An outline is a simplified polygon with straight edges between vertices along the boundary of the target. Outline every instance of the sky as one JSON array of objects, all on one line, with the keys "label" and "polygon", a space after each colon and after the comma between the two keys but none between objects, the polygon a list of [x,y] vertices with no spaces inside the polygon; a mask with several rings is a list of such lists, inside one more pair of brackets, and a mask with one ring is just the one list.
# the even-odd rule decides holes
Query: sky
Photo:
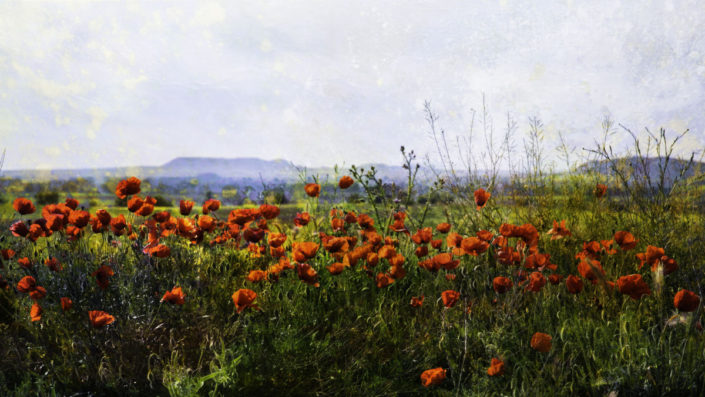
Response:
[{"label": "sky", "polygon": [[[455,153],[457,137],[467,136],[475,112],[473,155],[483,157],[477,113],[485,103],[496,139],[501,138],[508,114],[516,121],[515,142],[521,147],[532,116],[542,119],[549,159],[560,131],[579,156],[600,134],[600,124],[606,115],[636,131],[663,127],[674,133],[689,128],[683,151],[699,149],[705,145],[705,14],[697,1],[454,1],[413,1],[261,0],[257,1],[131,2],[0,2],[0,148],[7,148],[4,169],[83,168],[162,164],[179,156],[280,158],[308,166],[378,162],[401,163],[401,144],[434,162],[436,150],[424,115],[424,102],[430,101]],[[617,145],[624,142],[626,134],[618,128],[610,139]]]}]

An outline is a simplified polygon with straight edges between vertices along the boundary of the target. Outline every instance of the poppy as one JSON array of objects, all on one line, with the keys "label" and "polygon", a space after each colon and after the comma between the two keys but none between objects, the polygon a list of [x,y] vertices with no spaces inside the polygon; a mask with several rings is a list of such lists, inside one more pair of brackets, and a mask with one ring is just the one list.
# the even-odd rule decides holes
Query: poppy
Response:
[{"label": "poppy", "polygon": [[353,185],[354,181],[351,177],[346,175],[340,178],[338,185],[340,189],[346,189]]},{"label": "poppy", "polygon": [[26,257],[22,257],[24,258],[19,258],[17,261],[18,265],[24,268],[29,269],[32,267],[31,261]]},{"label": "poppy", "polygon": [[28,293],[31,299],[37,300],[45,297],[47,293],[46,289],[38,285],[35,278],[31,276],[25,276],[19,281],[17,286],[17,290],[22,293]]},{"label": "poppy", "polygon": [[246,278],[249,282],[255,283],[260,282],[266,279],[266,272],[262,270],[251,270]]},{"label": "poppy", "polygon": [[487,242],[473,236],[471,236],[466,238],[462,239],[460,246],[463,253],[475,256],[486,251],[490,245]]},{"label": "poppy", "polygon": [[171,291],[167,291],[162,297],[161,302],[166,301],[172,304],[181,305],[185,303],[184,297],[185,297],[181,287],[174,287]]},{"label": "poppy", "polygon": [[441,239],[437,239],[435,240],[431,240],[430,244],[433,249],[439,250],[442,248],[443,240]]},{"label": "poppy", "polygon": [[111,220],[111,216],[109,212],[104,209],[100,209],[96,211],[96,216],[102,225],[106,226],[110,224]]},{"label": "poppy", "polygon": [[574,275],[569,275],[566,279],[566,287],[568,292],[572,294],[576,294],[580,293],[583,289],[583,284],[582,280],[578,277]]},{"label": "poppy", "polygon": [[342,273],[345,267],[344,263],[336,262],[328,266],[327,267],[328,271],[333,275],[338,275]]},{"label": "poppy", "polygon": [[460,296],[459,292],[452,290],[447,290],[442,292],[441,296],[445,307],[450,308],[454,306],[457,302],[458,301]]},{"label": "poppy", "polygon": [[187,200],[180,200],[179,206],[180,212],[180,214],[184,216],[188,216],[190,214],[195,203],[193,201]]},{"label": "poppy", "polygon": [[29,233],[29,229],[26,224],[22,221],[16,221],[16,222],[12,224],[9,228],[13,236],[18,237],[26,237]]},{"label": "poppy", "polygon": [[305,189],[306,194],[310,197],[319,197],[321,189],[321,185],[314,183],[308,183],[310,184],[306,184],[304,189]]},{"label": "poppy", "polygon": [[436,230],[441,233],[444,234],[445,234],[449,232],[451,228],[451,226],[449,223],[443,222],[444,223],[440,223],[436,226]]},{"label": "poppy", "polygon": [[153,211],[154,210],[154,206],[153,204],[149,204],[145,202],[135,213],[136,215],[146,217],[150,215]]},{"label": "poppy", "polygon": [[73,305],[73,303],[71,299],[67,297],[62,297],[60,300],[61,307],[63,311],[67,311],[71,309]]},{"label": "poppy", "polygon": [[248,289],[238,289],[232,296],[233,303],[235,304],[238,313],[240,313],[245,309],[249,307],[253,308],[258,310],[258,306],[253,304],[253,303],[257,296],[256,292],[252,290]]},{"label": "poppy", "polygon": [[59,263],[58,259],[54,257],[49,257],[51,258],[47,258],[44,262],[44,265],[48,267],[51,270],[55,272],[61,271],[64,267]]},{"label": "poppy", "polygon": [[88,312],[90,324],[95,328],[101,328],[105,326],[114,322],[115,318],[111,315],[103,311],[94,310]]},{"label": "poppy", "polygon": [[351,212],[346,213],[344,219],[345,223],[349,224],[356,223],[357,221],[357,216],[354,212],[350,211]]},{"label": "poppy", "polygon": [[209,199],[204,202],[204,203],[202,207],[202,213],[205,215],[218,210],[220,209],[221,203],[219,200],[215,199]]},{"label": "poppy", "polygon": [[111,219],[109,224],[113,233],[117,235],[121,235],[123,230],[127,227],[127,223],[125,218],[123,214],[120,214],[120,215]]},{"label": "poppy", "polygon": [[604,270],[599,261],[586,258],[582,258],[577,267],[578,272],[580,273],[582,277],[588,280],[593,284],[597,284],[599,278],[604,278],[605,274]]},{"label": "poppy", "polygon": [[363,229],[372,229],[374,225],[374,221],[369,215],[365,214],[360,214],[357,219],[358,225]]},{"label": "poppy", "polygon": [[388,274],[386,273],[378,273],[376,277],[376,284],[378,288],[381,288],[386,287],[394,283],[395,279]]},{"label": "poppy", "polygon": [[312,242],[295,242],[293,245],[292,252],[294,260],[298,262],[303,262],[314,257],[319,249],[319,244]]},{"label": "poppy", "polygon": [[133,195],[139,193],[140,191],[141,180],[133,176],[125,180],[121,180],[117,185],[115,193],[117,197],[121,199],[125,199],[129,195]]},{"label": "poppy", "polygon": [[207,232],[210,232],[214,230],[216,226],[215,219],[207,215],[204,215],[199,217],[197,222],[198,226],[198,227]]},{"label": "poppy", "polygon": [[551,240],[560,239],[572,235],[570,231],[566,228],[565,224],[565,220],[561,220],[560,224],[554,220],[553,223],[553,229],[549,230],[547,234],[551,235]]},{"label": "poppy", "polygon": [[92,276],[96,278],[96,281],[102,290],[103,289],[107,288],[109,284],[109,277],[113,276],[114,272],[111,267],[107,266],[108,265],[103,265],[98,269],[91,274]]},{"label": "poppy", "polygon": [[679,311],[684,312],[691,312],[695,311],[698,307],[700,303],[700,297],[696,294],[691,291],[684,289],[679,290],[674,297],[674,305]]},{"label": "poppy", "polygon": [[72,210],[76,210],[78,208],[79,202],[77,199],[73,198],[66,198],[65,201],[65,205],[72,209]]},{"label": "poppy", "polygon": [[21,197],[17,197],[13,202],[13,209],[21,215],[25,215],[34,213],[37,210],[31,200]]},{"label": "poppy", "polygon": [[423,295],[420,297],[412,297],[411,300],[410,305],[415,308],[421,307],[423,303],[425,297]]},{"label": "poppy", "polygon": [[32,306],[30,312],[30,317],[32,322],[40,321],[42,316],[43,310],[36,301],[35,301]]},{"label": "poppy", "polygon": [[280,213],[280,209],[278,206],[266,204],[262,204],[259,208],[259,212],[265,219],[270,220],[276,218]]},{"label": "poppy", "polygon": [[480,239],[486,242],[490,242],[491,241],[493,237],[493,233],[489,231],[485,230],[481,230],[477,232],[476,231],[476,236]]},{"label": "poppy", "polygon": [[504,362],[501,360],[497,358],[492,358],[491,360],[491,364],[486,373],[490,376],[499,376],[504,374]]},{"label": "poppy", "polygon": [[632,299],[637,300],[643,295],[650,295],[651,292],[648,286],[640,274],[631,274],[633,275],[621,276],[617,281],[617,285],[619,290],[621,294],[629,295]]},{"label": "poppy", "polygon": [[294,225],[298,227],[302,227],[307,225],[310,221],[310,214],[306,212],[301,213],[297,213],[293,221]]},{"label": "poppy", "polygon": [[151,256],[153,256],[159,258],[164,258],[169,256],[170,254],[170,249],[167,245],[159,244],[152,247],[146,252]]},{"label": "poppy", "polygon": [[529,276],[529,283],[526,289],[528,291],[539,292],[546,283],[546,279],[542,273],[534,271]]},{"label": "poppy", "polygon": [[475,203],[476,203],[478,212],[481,209],[485,206],[491,195],[490,193],[481,188],[474,192]]},{"label": "poppy", "polygon": [[419,229],[415,234],[411,236],[412,241],[416,244],[418,245],[425,244],[429,243],[432,239],[433,235],[432,234],[432,229],[431,227],[427,227],[425,228]]},{"label": "poppy", "polygon": [[512,281],[509,278],[501,276],[500,276],[493,278],[493,288],[497,293],[501,294],[505,293],[511,289],[513,285]]},{"label": "poppy", "polygon": [[138,196],[134,196],[128,200],[127,203],[127,207],[129,211],[134,213],[135,212],[139,210],[144,204],[144,200]]},{"label": "poppy", "polygon": [[14,257],[15,255],[15,251],[11,249],[4,249],[0,251],[0,255],[1,254],[3,259],[8,260]]},{"label": "poppy", "polygon": [[68,218],[69,223],[74,225],[79,228],[85,227],[88,223],[90,219],[90,215],[87,211],[79,210],[72,210]]},{"label": "poppy", "polygon": [[607,190],[607,186],[603,184],[597,183],[595,188],[594,191],[595,197],[599,199],[603,197],[605,194]]},{"label": "poppy", "polygon": [[445,380],[446,376],[446,370],[440,367],[432,369],[429,369],[423,372],[420,376],[423,386],[426,387],[439,384]]},{"label": "poppy", "polygon": [[536,332],[532,337],[530,343],[531,347],[535,350],[540,352],[545,353],[550,351],[552,346],[552,337],[546,333]]},{"label": "poppy", "polygon": [[416,248],[414,253],[417,257],[418,258],[422,258],[428,255],[429,251],[428,247],[424,245]]},{"label": "poppy", "polygon": [[617,231],[614,235],[614,241],[619,245],[622,250],[627,251],[635,248],[638,242],[630,232],[626,231]]},{"label": "poppy", "polygon": [[556,285],[559,284],[563,277],[562,275],[553,273],[555,274],[551,274],[548,278],[548,280],[552,285]]},{"label": "poppy", "polygon": [[300,280],[306,283],[315,287],[319,287],[320,285],[318,281],[318,274],[315,269],[308,264],[304,263],[298,263],[296,267],[297,274]]}]

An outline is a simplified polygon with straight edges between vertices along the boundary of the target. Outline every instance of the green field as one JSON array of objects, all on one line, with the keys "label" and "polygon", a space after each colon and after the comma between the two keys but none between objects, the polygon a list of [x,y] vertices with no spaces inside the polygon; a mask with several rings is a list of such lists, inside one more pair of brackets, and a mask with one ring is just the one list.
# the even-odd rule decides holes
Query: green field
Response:
[{"label": "green field", "polygon": [[[705,391],[705,336],[702,330],[703,305],[675,308],[674,297],[683,288],[702,297],[705,224],[703,209],[694,202],[701,188],[691,185],[660,198],[617,196],[618,182],[607,179],[607,194],[596,198],[594,177],[577,177],[527,196],[521,188],[494,193],[480,210],[471,194],[456,193],[451,202],[421,205],[375,198],[373,190],[364,202],[327,202],[313,197],[280,207],[279,215],[264,222],[264,211],[251,213],[245,223],[230,215],[242,207],[221,206],[208,224],[198,202],[189,216],[180,216],[178,207],[157,207],[147,216],[137,216],[106,197],[85,208],[92,214],[104,207],[114,218],[122,213],[132,230],[119,236],[108,227],[94,232],[90,223],[77,233],[70,222],[35,240],[10,234],[10,223],[42,218],[42,205],[34,213],[21,216],[12,208],[14,197],[5,197],[0,247],[16,253],[4,261],[0,273],[7,286],[0,293],[0,395],[60,394],[211,395],[602,395],[703,395]],[[28,275],[46,290],[46,296],[34,299],[16,287]],[[181,232],[169,221],[152,221],[161,210],[191,221],[193,228]],[[108,312],[115,319],[109,325],[91,324],[88,311]],[[642,268],[636,254],[646,252],[648,245],[665,249]],[[241,288],[256,292],[254,302],[236,305],[232,295]],[[612,241],[618,231],[629,231],[637,240],[634,249]],[[179,286],[185,295],[183,305],[161,300],[164,294]],[[635,294],[621,277],[636,274],[643,280],[642,291]],[[547,350],[532,344],[532,336],[538,332],[552,336]],[[553,222],[563,220],[570,233],[552,240]],[[269,235],[286,234],[280,254],[273,253]],[[169,247],[168,256],[142,250],[151,242]],[[106,277],[102,288],[93,272],[106,265],[115,273]],[[422,382],[422,372],[440,367],[446,375]],[[583,286],[579,293],[571,293],[565,281],[572,274]],[[492,281],[503,276],[512,282],[506,292],[498,290]],[[295,226],[293,217],[306,211],[312,218],[307,225]],[[334,231],[331,218],[342,218],[353,211],[352,218]],[[268,271],[263,281],[247,280],[253,270]],[[503,361],[502,371],[487,373],[493,358]],[[43,263],[55,257],[64,269],[55,272]],[[457,303],[447,302],[442,292],[457,291]],[[30,317],[34,302],[42,308],[41,319]],[[283,254],[291,268],[272,268],[282,260],[274,256]],[[450,225],[449,235],[436,229],[442,221]],[[61,298],[71,298],[71,309],[62,310]],[[302,242],[318,244],[316,252],[308,252]],[[342,263],[339,275],[328,269],[334,263]],[[315,277],[303,271],[305,262],[317,273]],[[369,214],[375,226],[362,221],[360,214]],[[421,306],[409,304],[413,298],[425,297]],[[428,255],[417,257],[419,247],[427,247]],[[19,258],[27,258],[31,265],[22,267]],[[459,263],[447,264],[443,253]],[[466,186],[469,193],[484,186]],[[482,229],[489,238],[475,238]]]}]

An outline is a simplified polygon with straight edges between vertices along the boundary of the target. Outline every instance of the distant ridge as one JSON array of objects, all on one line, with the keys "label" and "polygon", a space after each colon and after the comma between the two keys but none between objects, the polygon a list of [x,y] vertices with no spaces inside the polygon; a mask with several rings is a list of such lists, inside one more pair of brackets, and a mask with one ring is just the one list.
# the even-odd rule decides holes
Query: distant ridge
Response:
[{"label": "distant ridge", "polygon": [[[90,179],[99,184],[110,178],[121,178],[134,175],[144,179],[149,178],[157,181],[161,180],[172,182],[176,180],[198,178],[199,182],[220,184],[229,183],[258,182],[262,181],[266,183],[292,183],[299,180],[299,169],[304,169],[288,161],[280,159],[274,160],[266,160],[258,158],[221,158],[199,157],[178,157],[160,166],[133,166],[87,169],[24,170],[10,170],[0,172],[0,176],[40,181],[66,180],[80,177]],[[384,180],[398,182],[406,181],[407,171],[400,166],[381,164],[363,164],[359,166],[368,169],[373,165],[378,171],[378,176]],[[333,167],[319,167],[315,168],[306,168],[307,175],[318,175],[322,180],[334,178],[335,174]],[[339,170],[340,175],[347,174],[347,167]],[[423,178],[421,171],[418,178]]]}]

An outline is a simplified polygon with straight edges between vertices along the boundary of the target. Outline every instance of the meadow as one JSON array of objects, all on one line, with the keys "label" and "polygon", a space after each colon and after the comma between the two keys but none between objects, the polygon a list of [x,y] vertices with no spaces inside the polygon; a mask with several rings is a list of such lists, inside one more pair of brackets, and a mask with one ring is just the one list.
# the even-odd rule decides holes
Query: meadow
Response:
[{"label": "meadow", "polygon": [[[75,197],[63,197],[55,204],[35,205],[33,197],[8,197],[4,206],[0,244],[0,394],[5,395],[478,395],[705,395],[705,336],[702,325],[705,216],[701,203],[701,175],[684,176],[667,185],[641,178],[590,172],[555,174],[525,173],[501,185],[490,178],[440,178],[427,193],[448,192],[449,201],[417,200],[414,159],[403,152],[409,175],[405,196],[390,197],[372,171],[352,168],[334,182],[320,183],[315,176],[302,176],[305,199],[286,205],[260,203],[225,208],[217,198],[197,202],[184,196],[178,207],[156,207],[136,175],[115,186],[115,197],[128,200],[126,209],[103,200],[90,206]],[[346,191],[355,183],[366,193],[362,200],[349,200]],[[334,195],[335,200],[322,200],[321,191]]]}]

